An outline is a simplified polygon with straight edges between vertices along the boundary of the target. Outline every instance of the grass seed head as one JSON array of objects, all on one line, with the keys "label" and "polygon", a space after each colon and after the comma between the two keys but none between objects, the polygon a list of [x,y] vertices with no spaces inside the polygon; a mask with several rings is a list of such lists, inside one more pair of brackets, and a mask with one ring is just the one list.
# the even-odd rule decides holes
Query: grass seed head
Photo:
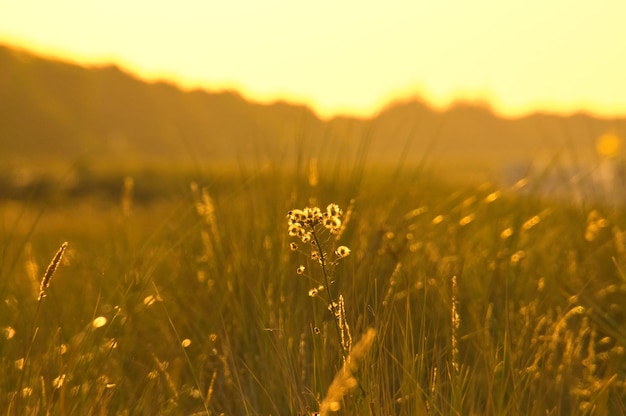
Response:
[{"label": "grass seed head", "polygon": [[55,272],[58,266],[67,247],[68,243],[64,242],[59,249],[55,255],[51,262],[47,268],[40,285],[40,290],[38,298],[38,301],[41,301],[46,295],[46,291],[49,286],[51,279]]},{"label": "grass seed head", "polygon": [[341,401],[346,394],[358,384],[354,374],[360,363],[366,356],[373,344],[377,332],[371,327],[354,346],[345,361],[342,368],[337,372],[333,381],[325,397],[320,405],[319,414],[322,416],[327,415],[331,412],[335,412],[339,410],[341,406]]}]

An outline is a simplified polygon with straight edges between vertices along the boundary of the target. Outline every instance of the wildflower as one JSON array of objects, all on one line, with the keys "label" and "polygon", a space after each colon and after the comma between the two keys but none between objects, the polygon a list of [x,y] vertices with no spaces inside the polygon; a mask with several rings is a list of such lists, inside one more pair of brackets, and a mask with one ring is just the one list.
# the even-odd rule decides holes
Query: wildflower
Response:
[{"label": "wildflower", "polygon": [[308,296],[311,297],[316,297],[319,292],[317,288],[313,288],[308,291]]},{"label": "wildflower", "polygon": [[304,211],[299,209],[294,209],[296,210],[290,211],[289,216],[291,219],[297,222],[303,222],[306,218],[305,212]]},{"label": "wildflower", "polygon": [[308,216],[308,219],[314,222],[318,222],[322,217],[323,215],[319,207],[312,207],[314,208],[309,208],[307,212]]},{"label": "wildflower", "polygon": [[288,230],[288,234],[293,237],[298,236],[299,230],[302,228],[298,225],[300,224],[290,224]]},{"label": "wildflower", "polygon": [[182,340],[181,345],[184,348],[186,348],[190,346],[191,344],[191,340],[187,338],[186,338]]},{"label": "wildflower", "polygon": [[337,217],[341,215],[342,215],[342,211],[337,204],[333,203],[332,203],[328,205],[326,211],[330,217]]},{"label": "wildflower", "polygon": [[322,222],[326,228],[332,231],[336,231],[341,225],[340,215],[343,213],[337,204],[329,204],[324,212],[318,207],[307,207],[303,209],[296,209],[291,211],[287,214],[289,229],[289,235],[302,237],[304,228],[309,231]]},{"label": "wildflower", "polygon": [[291,241],[290,246],[291,251],[295,251],[299,248],[298,247],[297,243],[293,242],[292,243]]},{"label": "wildflower", "polygon": [[305,270],[305,266],[301,265],[296,269],[297,274],[303,274]]},{"label": "wildflower", "polygon": [[341,224],[341,220],[338,217],[334,216],[327,216],[324,220],[323,225],[324,223],[325,228],[329,229],[330,231],[334,231],[340,228]]},{"label": "wildflower", "polygon": [[349,255],[351,251],[348,247],[344,246],[340,246],[336,249],[335,253],[339,258],[343,258],[348,256]]}]

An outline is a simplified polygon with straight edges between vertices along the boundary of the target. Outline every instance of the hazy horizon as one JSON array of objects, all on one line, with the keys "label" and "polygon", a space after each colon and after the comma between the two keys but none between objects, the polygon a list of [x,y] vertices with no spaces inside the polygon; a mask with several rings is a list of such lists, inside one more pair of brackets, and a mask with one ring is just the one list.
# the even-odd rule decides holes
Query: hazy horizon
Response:
[{"label": "hazy horizon", "polygon": [[260,5],[245,0],[219,6],[187,0],[175,7],[145,2],[88,4],[65,0],[60,3],[33,6],[25,2],[9,4],[0,18],[0,41],[42,54],[81,63],[85,65],[113,63],[147,80],[168,79],[186,89],[235,90],[252,100],[262,102],[281,100],[308,105],[324,119],[337,114],[370,116],[390,102],[418,95],[439,109],[455,101],[484,102],[501,116],[517,116],[539,110],[566,114],[580,111],[609,117],[626,113],[626,85],[621,81],[626,62],[616,39],[626,39],[626,30],[618,19],[626,13],[626,4],[613,0],[592,6],[557,2],[510,2],[503,4],[490,0],[470,5],[453,0],[440,4],[421,4],[400,0],[382,5],[349,1],[339,4],[324,2],[303,6],[278,0]]},{"label": "hazy horizon", "polygon": [[96,68],[116,67],[123,72],[142,82],[151,83],[167,83],[185,92],[199,90],[214,93],[227,92],[237,94],[249,102],[264,105],[270,105],[278,103],[284,103],[295,106],[302,106],[308,108],[321,120],[330,120],[344,117],[360,119],[368,119],[377,117],[380,113],[391,107],[408,103],[419,102],[438,112],[445,112],[460,106],[471,106],[485,109],[502,119],[513,120],[524,118],[536,114],[543,114],[567,117],[579,114],[583,114],[602,119],[612,119],[626,116],[626,107],[621,113],[607,113],[582,107],[569,109],[530,107],[525,110],[512,113],[504,111],[486,97],[453,97],[447,102],[439,103],[426,95],[421,95],[417,92],[408,92],[404,95],[400,94],[394,96],[390,95],[386,101],[381,101],[378,107],[372,108],[369,113],[343,111],[328,113],[321,111],[313,104],[304,99],[300,100],[286,96],[265,97],[257,97],[252,93],[239,89],[235,86],[214,87],[203,85],[187,85],[174,77],[145,75],[113,60],[97,62],[84,62],[68,56],[57,55],[9,42],[5,42],[0,39],[0,46],[4,46],[12,50],[48,60],[79,66],[87,69]]}]

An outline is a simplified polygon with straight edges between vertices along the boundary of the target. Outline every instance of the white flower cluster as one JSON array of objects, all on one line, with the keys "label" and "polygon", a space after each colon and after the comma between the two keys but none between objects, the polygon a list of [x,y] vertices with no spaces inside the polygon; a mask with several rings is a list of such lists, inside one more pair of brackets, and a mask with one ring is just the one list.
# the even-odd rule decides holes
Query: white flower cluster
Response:
[{"label": "white flower cluster", "polygon": [[318,226],[322,226],[332,234],[336,234],[342,225],[341,219],[342,211],[337,204],[330,203],[324,212],[318,207],[307,207],[303,209],[297,209],[293,210],[288,213],[288,232],[290,236],[299,237],[303,243],[307,243],[311,241],[313,233]]},{"label": "white flower cluster", "polygon": [[[348,247],[343,245],[335,248],[327,247],[336,257],[329,263],[324,247],[318,247],[319,243],[323,245],[325,241],[321,241],[320,237],[323,232],[327,232],[331,234],[338,234],[342,225],[342,211],[337,204],[332,203],[327,206],[324,212],[318,207],[307,207],[303,209],[296,209],[289,212],[287,216],[288,220],[288,235],[299,238],[305,244],[310,243],[314,246],[309,253],[310,259],[318,263],[322,268],[325,274],[330,271],[326,267],[332,268],[338,260],[347,257],[351,251]],[[298,244],[295,242],[290,242],[290,251],[298,251]],[[296,270],[297,274],[305,274],[305,266],[301,265]]]}]

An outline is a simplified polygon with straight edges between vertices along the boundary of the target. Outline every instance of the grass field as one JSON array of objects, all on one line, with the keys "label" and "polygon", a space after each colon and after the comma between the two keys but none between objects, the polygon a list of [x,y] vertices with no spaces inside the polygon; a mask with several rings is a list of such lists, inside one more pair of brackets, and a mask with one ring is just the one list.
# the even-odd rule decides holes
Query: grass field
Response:
[{"label": "grass field", "polygon": [[[490,184],[449,184],[417,170],[388,171],[357,164],[320,163],[289,169],[272,165],[170,177],[167,184],[140,177],[115,179],[115,190],[71,197],[60,191],[38,199],[36,189],[25,199],[0,201],[0,407],[5,414],[106,415],[308,415],[313,414],[376,415],[617,415],[626,413],[626,327],[624,304],[626,297],[626,215],[588,200],[575,206],[567,201],[535,198],[523,182],[506,189]],[[322,214],[332,202],[342,208],[326,228],[327,214],[312,229],[292,211],[317,206]],[[64,242],[68,244],[40,300],[40,285],[47,268]],[[293,222],[306,231],[289,233],[289,211]]]}]

